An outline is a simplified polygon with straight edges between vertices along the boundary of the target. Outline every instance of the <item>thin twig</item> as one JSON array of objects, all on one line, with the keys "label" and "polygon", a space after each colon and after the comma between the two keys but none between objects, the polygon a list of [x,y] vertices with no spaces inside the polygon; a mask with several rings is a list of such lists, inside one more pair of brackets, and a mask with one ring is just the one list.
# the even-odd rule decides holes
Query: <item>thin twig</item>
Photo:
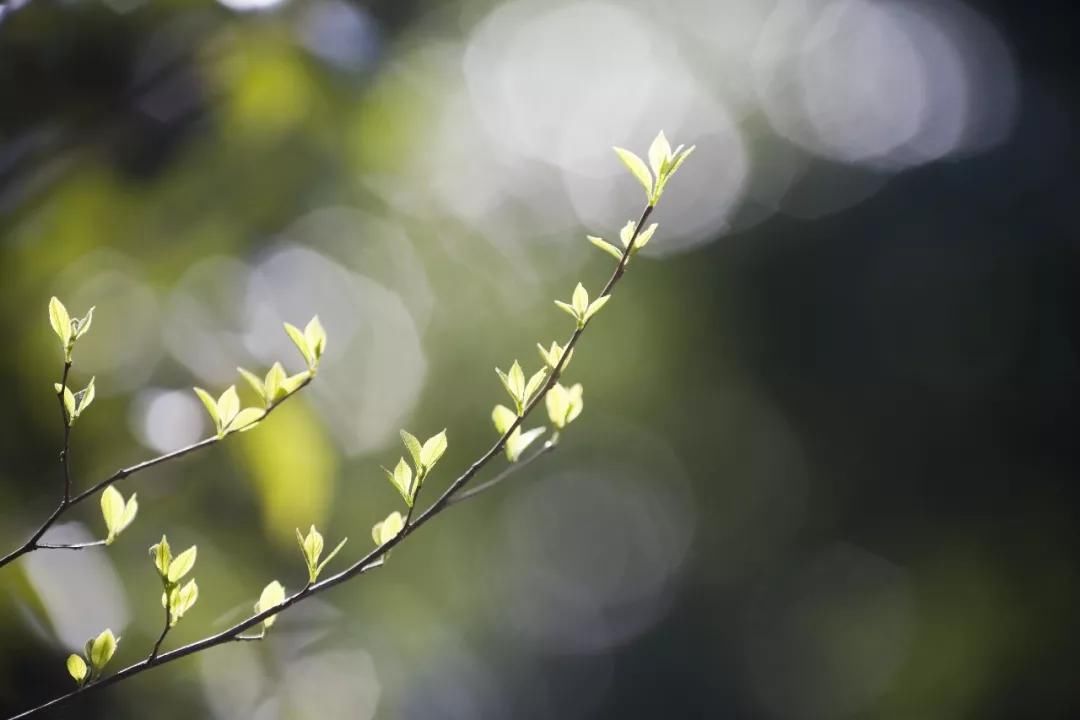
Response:
[{"label": "thin twig", "polygon": [[165,609],[165,619],[164,626],[148,657],[148,661],[151,662],[157,657],[159,650],[164,640],[170,629],[172,620],[171,613],[169,606],[171,600],[166,593],[164,605]]},{"label": "thin twig", "polygon": [[[220,632],[176,649],[133,664],[92,684],[84,686],[9,718],[9,720],[19,720],[67,702],[86,693],[101,689],[151,669],[225,643],[235,642],[243,632],[309,597],[330,589],[380,565],[387,553],[449,506],[458,492],[501,451],[510,437],[557,381],[569,355],[583,333],[584,327],[575,329],[565,347],[561,357],[543,387],[530,401],[519,416],[491,447],[458,476],[428,508],[403,527],[402,531],[345,569],[316,583],[307,585],[275,606],[264,610]],[[637,237],[654,208],[650,203],[644,210],[617,266],[599,296],[609,295],[625,271],[626,265]]]},{"label": "thin twig", "polygon": [[62,505],[69,504],[71,492],[70,459],[70,435],[72,420],[69,416],[65,403],[65,392],[67,388],[67,380],[72,363],[69,359],[64,365],[60,387],[57,393],[62,421],[64,426],[63,445],[60,457],[64,475],[64,489]]},{"label": "thin twig", "polygon": [[523,460],[518,461],[510,465],[493,478],[456,494],[448,501],[447,505],[451,506],[475,497],[495,487],[519,472],[542,456],[556,449],[557,444],[549,440],[543,444],[541,448]]},{"label": "thin twig", "polygon": [[[142,471],[189,454],[220,442],[224,438],[212,436],[170,452],[119,470],[80,493],[70,497],[70,479],[65,479],[65,498],[26,542],[0,559],[0,569],[25,554],[40,549],[56,549],[50,546],[38,542],[48,529],[70,508],[90,498],[115,483]],[[313,376],[309,374],[307,378],[289,395],[268,407],[259,421],[263,421],[274,410],[310,383]],[[68,455],[67,442],[70,425],[68,425],[65,434],[65,446],[62,457],[65,461],[65,476],[68,468],[66,461]],[[65,365],[65,382],[67,369]]]},{"label": "thin twig", "polygon": [[98,540],[89,542],[66,544],[37,543],[36,547],[42,549],[61,549],[80,550],[93,547],[105,546],[108,543],[104,540]]}]

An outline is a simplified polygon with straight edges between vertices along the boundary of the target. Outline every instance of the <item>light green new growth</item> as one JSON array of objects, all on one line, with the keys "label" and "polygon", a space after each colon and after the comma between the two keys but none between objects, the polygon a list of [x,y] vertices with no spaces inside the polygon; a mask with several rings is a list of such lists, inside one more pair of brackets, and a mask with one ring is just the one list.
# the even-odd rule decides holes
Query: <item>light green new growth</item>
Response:
[{"label": "light green new growth", "polygon": [[134,492],[129,500],[125,502],[120,492],[113,486],[108,486],[102,494],[100,504],[107,531],[106,545],[111,545],[118,535],[134,520],[138,510],[138,503]]},{"label": "light green new growth", "polygon": [[[276,579],[265,587],[262,592],[259,599],[254,606],[254,611],[256,615],[261,614],[281,604],[285,598],[285,589]],[[265,618],[262,623],[263,628],[262,633],[258,638],[264,636],[266,631],[275,623],[277,615],[273,614]]]},{"label": "light green new growth", "polygon": [[[564,385],[561,378],[573,356],[575,346],[590,320],[610,301],[613,287],[623,275],[632,257],[652,239],[659,225],[645,226],[671,177],[695,148],[672,147],[662,131],[650,145],[647,163],[631,151],[615,147],[615,152],[646,191],[648,202],[639,219],[630,221],[618,231],[622,249],[594,235],[587,236],[590,242],[617,260],[616,268],[594,300],[582,283],[577,283],[569,302],[555,301],[557,306],[575,319],[574,331],[566,343],[537,344],[544,366],[527,378],[517,359],[506,372],[495,369],[514,406],[495,405],[490,418],[500,438],[414,519],[413,514],[426,479],[448,449],[446,429],[422,441],[405,430],[399,431],[412,465],[402,456],[392,470],[382,469],[407,506],[405,515],[396,509],[371,528],[376,548],[337,573],[320,581],[320,574],[345,546],[346,537],[324,558],[325,539],[313,524],[305,536],[297,528],[296,536],[308,573],[307,584],[290,597],[277,579],[266,585],[254,606],[254,615],[223,631],[159,656],[159,651],[168,632],[197,602],[200,591],[194,578],[182,583],[195,567],[198,549],[193,546],[174,557],[166,536],[148,550],[163,587],[164,625],[147,658],[103,679],[102,670],[115,654],[118,640],[109,629],[87,642],[83,654],[71,653],[66,659],[66,670],[78,686],[74,692],[38,706],[17,717],[29,716],[90,689],[130,677],[151,668],[230,641],[263,639],[280,611],[306,598],[381,565],[404,537],[451,505],[487,491],[559,444],[559,436],[583,412],[583,385]],[[0,567],[31,551],[47,548],[73,548],[112,543],[134,520],[139,509],[135,493],[127,501],[113,483],[134,473],[213,444],[229,434],[254,428],[275,408],[312,381],[325,352],[327,336],[317,315],[302,330],[286,322],[284,329],[304,359],[307,369],[290,376],[278,361],[261,377],[243,368],[237,369],[258,399],[258,407],[243,407],[234,384],[216,398],[202,388],[194,388],[214,424],[215,436],[122,470],[80,493],[72,494],[68,463],[68,436],[74,423],[95,399],[94,378],[81,391],[73,392],[67,384],[75,344],[91,327],[94,307],[82,318],[74,319],[55,296],[49,302],[49,322],[61,345],[65,360],[61,382],[54,385],[64,418],[64,447],[61,455],[66,483],[61,504],[24,545],[0,559]],[[103,541],[78,545],[50,545],[39,542],[44,534],[68,508],[98,493],[107,534]],[[549,428],[542,426],[524,430],[524,421],[542,399],[553,431],[548,440],[526,455]],[[464,487],[501,451],[510,464],[495,477],[475,487]],[[242,633],[261,624],[261,631],[254,636]]]},{"label": "light green new growth", "polygon": [[315,583],[324,567],[334,558],[347,542],[348,538],[344,538],[320,564],[320,557],[324,548],[324,539],[313,524],[306,537],[301,534],[300,530],[296,528],[296,536],[308,570],[309,584]]},{"label": "light green new growth", "polygon": [[556,305],[573,317],[577,322],[577,329],[583,329],[589,320],[606,305],[611,295],[604,295],[590,303],[588,293],[582,284],[578,283],[572,295],[571,303],[566,303],[558,300],[554,301]]},{"label": "light green new growth", "polygon": [[549,418],[552,423],[557,429],[562,430],[575,419],[579,416],[583,409],[583,387],[579,382],[568,389],[557,382],[548,392],[545,399]]},{"label": "light green new growth", "polygon": [[376,546],[381,546],[393,539],[403,531],[405,525],[404,518],[399,511],[393,511],[382,521],[375,524],[372,529],[372,536]]},{"label": "light green new growth", "polygon": [[[539,427],[523,432],[520,427],[515,427],[507,438],[504,449],[507,458],[511,463],[517,462],[523,452],[527,448],[546,431],[546,427]],[[492,421],[499,435],[504,435],[516,422],[518,415],[506,407],[500,404],[495,406],[492,412]]]},{"label": "light green new growth", "polygon": [[311,370],[306,370],[289,377],[280,362],[275,362],[262,380],[244,368],[237,368],[241,375],[249,384],[263,403],[265,409],[269,410],[301,387],[303,383],[311,377]]},{"label": "light green new growth", "polygon": [[72,653],[66,660],[66,666],[69,674],[80,688],[100,676],[101,672],[114,655],[119,641],[110,629],[106,629],[95,637],[90,639],[85,643],[84,650],[85,656]]},{"label": "light green new growth", "polygon": [[67,658],[66,665],[67,669],[72,678],[76,681],[77,685],[81,686],[86,680],[88,676],[88,667],[81,655],[76,654],[72,654]]},{"label": "light green new growth", "polygon": [[52,297],[49,304],[49,313],[50,325],[60,341],[64,353],[65,363],[70,364],[75,343],[80,338],[88,331],[92,323],[94,308],[92,306],[85,317],[72,319],[63,303],[57,297]]},{"label": "light green new growth", "polygon": [[174,558],[166,536],[162,536],[161,541],[150,547],[149,552],[163,585],[161,604],[166,610],[167,622],[158,644],[163,640],[166,633],[197,601],[199,593],[198,586],[194,578],[181,587],[179,583],[194,567],[197,557],[197,546],[192,546]]},{"label": "light green new growth", "polygon": [[285,330],[303,356],[311,373],[315,372],[324,353],[327,339],[325,331],[317,315],[311,319],[302,332],[296,327],[288,323],[284,324]]},{"label": "light green new growth", "polygon": [[95,379],[93,376],[85,389],[73,393],[69,386],[54,382],[54,389],[58,395],[62,394],[65,413],[68,425],[72,425],[90,405],[95,398]]},{"label": "light green new growth", "polygon": [[656,206],[669,180],[694,150],[696,145],[684,150],[682,144],[673,151],[662,130],[654,140],[649,149],[649,168],[635,153],[615,146],[614,150],[622,161],[643,186],[646,192],[650,206]]},{"label": "light green new growth", "polygon": [[[564,349],[558,342],[552,341],[550,348],[546,350],[541,344],[537,344],[541,357],[547,367],[553,370],[558,366],[563,357]],[[565,369],[569,364],[573,356],[573,350],[571,350],[562,365],[562,369]]]},{"label": "light green new growth", "polygon": [[543,383],[547,373],[547,367],[543,368],[535,373],[526,381],[520,363],[516,359],[509,371],[505,373],[496,367],[496,372],[506,390],[514,401],[518,415],[521,415]]}]

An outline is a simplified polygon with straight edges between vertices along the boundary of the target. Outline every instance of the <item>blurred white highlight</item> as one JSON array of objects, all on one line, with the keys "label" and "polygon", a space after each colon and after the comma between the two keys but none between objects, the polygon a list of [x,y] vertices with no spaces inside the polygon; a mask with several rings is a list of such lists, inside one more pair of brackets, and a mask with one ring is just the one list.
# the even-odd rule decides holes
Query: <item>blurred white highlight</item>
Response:
[{"label": "blurred white highlight", "polygon": [[831,160],[893,170],[991,146],[1005,139],[1011,127],[1016,101],[1016,75],[1010,56],[999,35],[977,14],[954,2],[885,2],[869,0],[782,0],[768,19],[756,50],[755,71],[760,101],[774,130],[786,139],[818,155]]},{"label": "blurred white highlight", "polygon": [[[58,641],[66,649],[81,650],[87,639],[96,635],[106,628],[111,628],[116,635],[121,636],[130,619],[130,611],[121,581],[104,548],[94,547],[81,550],[54,550],[31,553],[23,560],[29,582],[37,593]],[[43,542],[58,544],[84,543],[99,539],[78,522],[55,525],[43,538]]]},{"label": "blurred white highlight", "polygon": [[203,407],[191,390],[167,390],[151,388],[138,392],[131,406],[130,424],[134,433],[141,443],[159,453],[167,453],[195,442],[211,429]]}]

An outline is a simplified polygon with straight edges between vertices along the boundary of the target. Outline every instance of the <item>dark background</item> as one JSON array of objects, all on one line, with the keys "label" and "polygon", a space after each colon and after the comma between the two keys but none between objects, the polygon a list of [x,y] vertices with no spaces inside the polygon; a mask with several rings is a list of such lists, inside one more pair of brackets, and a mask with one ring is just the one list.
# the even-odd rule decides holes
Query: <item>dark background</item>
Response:
[{"label": "dark background", "polygon": [[[222,647],[80,701],[53,717],[752,718],[1068,718],[1080,715],[1077,508],[1078,344],[1076,11],[1072,3],[968,3],[1001,34],[1016,76],[1015,120],[1004,140],[977,151],[886,170],[807,155],[799,180],[756,224],[738,220],[752,203],[739,201],[711,231],[679,226],[677,196],[710,191],[714,176],[691,165],[672,183],[658,219],[693,239],[685,251],[640,261],[575,358],[574,377],[586,386],[586,411],[555,454],[510,485],[435,522],[380,571],[283,620],[281,634],[258,647]],[[463,37],[494,3],[381,2],[359,5],[370,43],[334,61],[298,51],[293,31],[311,21],[303,2],[247,14],[209,3],[106,4],[33,0],[0,16],[0,328],[5,397],[0,416],[0,541],[13,548],[47,512],[59,487],[59,425],[49,388],[61,364],[45,318],[49,295],[60,295],[75,314],[98,305],[80,384],[96,373],[100,400],[76,428],[73,450],[80,484],[156,452],[143,428],[154,391],[227,386],[232,365],[267,363],[244,332],[323,314],[336,357],[310,398],[237,442],[126,482],[143,504],[137,523],[84,574],[39,552],[0,575],[0,710],[11,713],[69,689],[62,659],[107,621],[124,636],[116,667],[141,658],[157,633],[156,584],[143,550],[165,530],[178,546],[199,543],[200,611],[184,619],[173,642],[198,638],[238,618],[272,576],[296,588],[303,576],[290,528],[314,521],[358,555],[372,523],[397,506],[377,467],[395,462],[397,426],[425,435],[450,428],[444,483],[491,440],[487,409],[502,398],[489,366],[535,359],[532,342],[566,334],[550,303],[580,279],[597,288],[608,266],[577,238],[589,231],[613,237],[620,218],[598,229],[563,200],[540,211],[497,202],[500,221],[475,233],[467,218],[426,207],[425,175],[399,171],[398,161],[456,141],[435,131],[442,79],[414,57]],[[272,255],[287,242],[316,250],[361,279],[345,298],[326,294],[303,255]],[[801,212],[798,197],[864,186],[832,210]],[[298,219],[325,207],[346,208],[328,225],[344,237],[297,228]],[[667,130],[675,142],[705,144],[693,119]],[[257,266],[270,281],[258,292],[229,285]],[[643,151],[655,127],[607,140]],[[791,147],[778,133],[751,154],[756,169],[771,147]],[[92,537],[101,527],[90,505],[76,514]],[[619,214],[636,214],[638,199],[628,184]],[[767,125],[752,116],[738,126],[756,138]]]}]

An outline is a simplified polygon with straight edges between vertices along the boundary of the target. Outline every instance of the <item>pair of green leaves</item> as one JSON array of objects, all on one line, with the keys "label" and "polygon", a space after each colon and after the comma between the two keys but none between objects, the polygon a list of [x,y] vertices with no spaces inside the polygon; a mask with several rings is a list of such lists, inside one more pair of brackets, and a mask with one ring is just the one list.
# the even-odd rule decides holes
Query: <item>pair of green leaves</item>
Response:
[{"label": "pair of green leaves", "polygon": [[97,636],[88,640],[84,647],[85,656],[73,653],[66,659],[66,666],[69,674],[80,687],[98,676],[114,655],[119,641],[110,629],[106,629]]},{"label": "pair of green leaves", "polygon": [[150,554],[163,585],[162,606],[168,608],[169,620],[169,627],[174,626],[179,619],[196,604],[199,592],[197,583],[193,578],[181,587],[180,582],[194,567],[197,557],[197,546],[192,546],[174,558],[166,536],[163,536],[160,542],[150,547]]},{"label": "pair of green leaves", "polygon": [[549,417],[553,425],[559,430],[563,429],[581,414],[583,407],[583,388],[580,382],[568,388],[559,383],[555,383],[544,397]]},{"label": "pair of green leaves", "polygon": [[571,298],[571,304],[556,300],[555,304],[570,315],[576,319],[578,329],[582,329],[590,319],[606,305],[611,296],[604,295],[590,303],[588,292],[581,283],[578,283]]},{"label": "pair of green leaves", "polygon": [[311,373],[315,372],[324,353],[327,340],[326,332],[316,314],[309,322],[303,331],[288,323],[284,323],[285,330],[303,356]]},{"label": "pair of green leaves", "polygon": [[316,315],[309,322],[303,331],[288,323],[284,323],[285,331],[300,351],[308,366],[308,370],[289,376],[280,363],[275,362],[263,379],[243,368],[237,368],[241,375],[253,389],[262,403],[262,408],[252,407],[241,409],[239,398],[235,386],[231,386],[216,400],[204,389],[195,386],[194,390],[204,405],[213,422],[219,439],[232,432],[251,430],[276,405],[298,390],[314,375],[325,350],[327,340],[326,333],[319,319]]},{"label": "pair of green leaves", "polygon": [[137,497],[135,493],[125,502],[123,496],[114,486],[110,485],[104,491],[101,496],[100,503],[103,517],[107,531],[106,545],[111,545],[118,535],[132,523],[136,516],[138,509]]},{"label": "pair of green leaves", "polygon": [[91,404],[94,400],[96,395],[95,384],[95,379],[93,376],[84,389],[74,392],[66,385],[54,382],[54,389],[58,395],[62,396],[63,404],[68,425],[71,426]]},{"label": "pair of green leaves", "polygon": [[[565,349],[553,340],[549,349],[545,349],[541,344],[537,344],[541,357],[547,367],[554,371],[563,357]],[[573,350],[570,350],[565,362],[561,369],[565,369],[569,364],[573,356]]]},{"label": "pair of green leaves", "polygon": [[391,484],[396,488],[408,507],[412,507],[424,480],[449,446],[445,429],[439,433],[429,438],[423,443],[405,429],[400,431],[401,438],[413,461],[413,469],[408,465],[404,458],[400,458],[393,471],[382,468]]},{"label": "pair of green leaves", "polygon": [[72,354],[75,342],[87,332],[92,324],[94,308],[93,306],[83,318],[71,318],[66,308],[60,300],[54,296],[49,302],[49,318],[51,327],[59,339],[63,350],[66,363],[72,363]]},{"label": "pair of green leaves", "polygon": [[241,409],[239,397],[233,384],[216,400],[204,389],[198,387],[192,388],[204,405],[215,427],[217,437],[222,438],[231,432],[250,430],[266,415],[266,410],[252,407]]},{"label": "pair of green leaves", "polygon": [[324,548],[324,538],[312,524],[306,537],[302,535],[300,531],[296,528],[296,536],[309,573],[309,583],[315,583],[319,575],[326,565],[334,558],[347,542],[348,538],[344,538],[330,553],[325,559],[319,562]]},{"label": "pair of green leaves", "polygon": [[311,370],[305,371],[289,376],[279,362],[275,362],[263,379],[241,367],[237,369],[259,397],[265,409],[269,410],[295,392],[311,377]]},{"label": "pair of green leaves", "polygon": [[[637,222],[631,219],[620,231],[620,239],[624,249],[621,250],[599,237],[593,236],[587,236],[588,240],[594,245],[612,256],[617,260],[621,261],[623,256],[628,248],[631,258],[642,248],[646,246],[658,227],[658,223],[653,223],[635,236],[637,229]],[[634,242],[631,248],[631,241]]]},{"label": "pair of green leaves", "polygon": [[[523,452],[547,430],[544,426],[523,431],[519,425],[508,437],[504,445],[504,451],[510,463],[517,462]],[[495,406],[492,412],[492,421],[497,432],[504,436],[517,419],[518,415],[508,408],[500,404]]]},{"label": "pair of green leaves", "polygon": [[405,526],[404,519],[401,513],[397,511],[393,511],[382,521],[375,524],[372,529],[372,536],[374,541],[377,546],[381,546],[393,539],[402,532]]},{"label": "pair of green leaves", "polygon": [[649,205],[656,206],[669,180],[695,148],[695,145],[684,150],[682,144],[673,150],[662,130],[651,144],[648,153],[649,167],[644,161],[631,151],[618,147],[613,148],[618,156],[644,188],[647,194]]},{"label": "pair of green leaves", "polygon": [[542,386],[547,374],[548,368],[543,368],[535,373],[526,381],[523,370],[516,359],[509,371],[505,373],[496,367],[496,372],[506,390],[514,402],[518,415],[522,414],[536,393]]}]

